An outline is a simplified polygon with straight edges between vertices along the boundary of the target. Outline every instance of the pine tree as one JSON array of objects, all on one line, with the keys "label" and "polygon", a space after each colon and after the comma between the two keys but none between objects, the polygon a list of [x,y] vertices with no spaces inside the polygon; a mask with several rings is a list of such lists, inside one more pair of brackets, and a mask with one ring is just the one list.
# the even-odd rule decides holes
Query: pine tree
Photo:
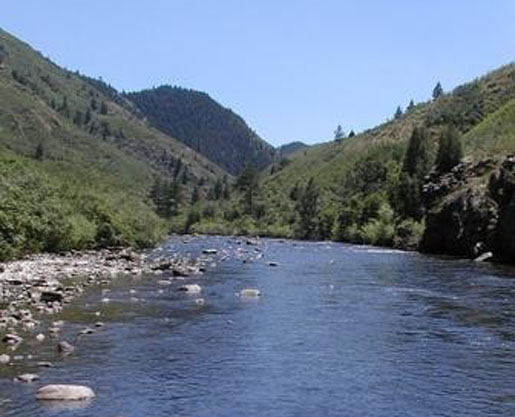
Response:
[{"label": "pine tree", "polygon": [[246,165],[237,180],[236,186],[244,195],[245,212],[252,215],[254,207],[254,196],[256,191],[258,187],[258,175],[255,169],[250,165]]},{"label": "pine tree", "polygon": [[450,125],[445,129],[440,138],[437,155],[436,164],[438,171],[443,173],[448,172],[455,166],[458,165],[463,157],[463,153],[462,144],[459,132],[454,126]]},{"label": "pine tree", "polygon": [[111,136],[111,133],[109,125],[107,122],[102,122],[102,138],[104,141],[107,137]]},{"label": "pine tree", "polygon": [[423,205],[421,199],[421,189],[424,178],[430,171],[432,164],[429,135],[426,129],[422,127],[417,127],[413,131],[409,141],[408,146],[404,160],[398,186],[395,193],[395,198],[394,205],[403,218],[410,217],[418,220],[423,216]]},{"label": "pine tree", "polygon": [[420,180],[429,173],[432,165],[430,150],[430,142],[428,133],[426,129],[422,127],[416,127],[413,131],[408,142],[408,146],[404,160],[402,171]]},{"label": "pine tree", "polygon": [[67,96],[63,96],[62,102],[61,105],[58,110],[61,113],[66,117],[69,118],[69,110]]},{"label": "pine tree", "polygon": [[434,101],[435,100],[436,100],[442,96],[444,92],[442,86],[440,82],[438,82],[433,90],[432,96]]},{"label": "pine tree", "polygon": [[411,99],[407,107],[406,111],[409,112],[413,110],[415,106],[413,99]]},{"label": "pine tree", "polygon": [[184,185],[186,185],[188,183],[189,179],[189,174],[187,166],[184,166],[184,167],[181,179],[181,183]]},{"label": "pine tree", "polygon": [[295,208],[299,216],[299,220],[297,225],[296,236],[302,239],[316,239],[318,235],[319,209],[318,208],[319,190],[312,177],[308,182],[307,186],[303,189],[297,202]]},{"label": "pine tree", "polygon": [[101,103],[100,110],[100,114],[103,115],[107,115],[108,113],[108,109],[107,105],[105,101],[102,101]]},{"label": "pine tree", "polygon": [[96,100],[95,98],[91,98],[90,102],[90,106],[91,110],[96,111],[98,109],[98,105]]},{"label": "pine tree", "polygon": [[340,141],[345,138],[345,134],[341,125],[338,125],[337,128],[334,133],[334,140],[336,141]]},{"label": "pine tree", "polygon": [[194,187],[193,191],[192,192],[191,199],[191,203],[192,205],[196,203],[200,200],[200,196],[199,189],[198,187]]},{"label": "pine tree", "polygon": [[395,119],[398,119],[402,117],[403,113],[401,106],[399,105],[397,108],[395,113],[394,116]]},{"label": "pine tree", "polygon": [[83,120],[83,115],[81,111],[77,110],[75,113],[73,121],[74,124],[78,126],[82,126]]},{"label": "pine tree", "polygon": [[92,116],[90,108],[88,108],[85,114],[84,124],[86,125],[89,124],[92,119]]},{"label": "pine tree", "polygon": [[355,130],[351,130],[348,136],[350,138],[354,137],[356,135],[354,131]]},{"label": "pine tree", "polygon": [[214,199],[217,200],[221,199],[223,194],[223,184],[221,180],[219,179],[217,179],[214,186],[213,193]]},{"label": "pine tree", "polygon": [[34,156],[36,160],[43,160],[44,156],[44,150],[43,143],[40,141],[37,146],[35,152]]}]

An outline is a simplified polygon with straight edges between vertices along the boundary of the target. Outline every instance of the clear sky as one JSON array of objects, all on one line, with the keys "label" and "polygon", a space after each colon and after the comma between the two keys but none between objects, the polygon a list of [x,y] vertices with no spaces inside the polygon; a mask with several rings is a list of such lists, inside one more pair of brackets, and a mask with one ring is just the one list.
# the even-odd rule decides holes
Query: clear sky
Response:
[{"label": "clear sky", "polygon": [[515,59],[515,0],[358,0],[145,0],[18,0],[1,5],[0,26],[26,41],[59,64],[95,77],[101,76],[120,90],[136,90],[167,83],[206,91],[223,104],[241,114],[262,137],[275,145],[295,140],[311,143],[331,139],[336,125],[341,123],[346,131],[366,129],[391,117],[399,104],[405,107],[411,97],[416,101],[427,100],[437,80],[447,90]]}]

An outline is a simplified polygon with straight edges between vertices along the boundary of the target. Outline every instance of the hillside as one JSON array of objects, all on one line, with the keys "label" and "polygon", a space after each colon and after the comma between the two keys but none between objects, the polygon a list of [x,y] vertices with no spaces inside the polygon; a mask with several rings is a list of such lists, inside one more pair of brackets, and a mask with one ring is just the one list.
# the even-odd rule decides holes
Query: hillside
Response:
[{"label": "hillside", "polygon": [[[191,191],[203,183],[206,188],[227,173],[178,141],[147,125],[138,113],[134,105],[106,83],[60,68],[24,43],[4,31],[0,30],[0,148],[4,186],[0,192],[0,227],[2,238],[0,245],[0,257],[15,256],[31,250],[90,247],[101,244],[128,244],[142,246],[154,243],[163,236],[168,225],[154,213],[154,204],[147,196],[157,177],[166,182],[180,178],[184,204],[187,204]],[[52,243],[36,230],[43,224],[47,224],[54,234],[61,236]],[[49,200],[49,211],[41,210],[36,206],[39,198]],[[52,188],[50,195],[40,195],[39,189]],[[18,210],[9,209],[12,205],[19,206]],[[60,216],[58,222],[51,216]]]},{"label": "hillside", "polygon": [[239,174],[247,163],[261,170],[271,163],[274,153],[273,147],[264,141],[252,130],[248,126],[243,119],[231,110],[222,106],[205,93],[177,87],[163,86],[157,88],[130,93],[126,97],[136,104],[141,112],[153,126],[165,133],[177,139],[234,175]]},{"label": "hillside", "polygon": [[297,142],[293,142],[285,144],[280,146],[277,150],[278,155],[282,157],[288,157],[300,151],[305,150],[310,147],[309,146],[302,142],[296,141]]},{"label": "hillside", "polygon": [[[389,246],[416,248],[421,237],[426,231],[426,215],[428,210],[438,210],[443,206],[436,201],[425,207],[421,190],[427,174],[432,170],[432,181],[440,181],[439,174],[443,177],[442,190],[446,187],[445,172],[439,173],[435,167],[439,143],[445,135],[455,135],[462,144],[467,166],[461,167],[452,185],[463,191],[452,194],[461,199],[469,189],[485,194],[491,175],[499,169],[504,156],[515,153],[515,65],[511,64],[501,68],[430,101],[411,106],[406,112],[376,127],[350,138],[313,146],[296,153],[294,158],[279,167],[262,173],[258,186],[253,187],[251,210],[245,200],[245,194],[238,196],[230,210],[226,207],[219,208],[223,221],[217,222],[212,219],[200,223],[197,229],[206,231],[214,225],[223,230],[223,223],[233,233],[241,230],[273,235],[312,239],[332,239]],[[415,140],[415,127],[424,144],[414,162],[407,161],[407,146]],[[475,245],[483,242],[467,242],[458,254],[474,255]],[[489,168],[476,175],[474,166],[487,157],[494,161],[486,164]],[[456,134],[448,132],[451,125],[457,128]],[[484,207],[491,207],[493,198],[486,196],[489,202]],[[473,178],[468,182],[467,172],[473,172]],[[440,198],[454,198],[443,193]],[[485,209],[480,215],[485,216],[489,211]]]}]

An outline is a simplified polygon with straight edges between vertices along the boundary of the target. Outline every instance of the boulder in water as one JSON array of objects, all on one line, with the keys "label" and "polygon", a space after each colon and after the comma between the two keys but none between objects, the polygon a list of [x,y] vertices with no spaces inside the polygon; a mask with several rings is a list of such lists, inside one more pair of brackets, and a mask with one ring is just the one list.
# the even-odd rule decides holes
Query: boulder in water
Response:
[{"label": "boulder in water", "polygon": [[217,249],[204,249],[203,252],[203,254],[212,255],[219,253]]},{"label": "boulder in water", "polygon": [[244,289],[240,291],[239,296],[245,298],[256,298],[261,296],[261,291],[257,289]]},{"label": "boulder in water", "polygon": [[60,354],[66,355],[70,354],[74,351],[75,347],[65,340],[59,342],[57,347]]},{"label": "boulder in water", "polygon": [[192,294],[199,293],[202,291],[202,287],[200,285],[196,284],[187,284],[179,287],[178,290],[179,291],[190,293]]},{"label": "boulder in water", "polygon": [[76,385],[70,385],[56,384],[54,385],[48,385],[44,386],[37,391],[35,395],[37,400],[52,400],[71,401],[86,400],[95,397],[95,394],[92,389],[86,386]]},{"label": "boulder in water", "polygon": [[27,383],[30,383],[36,380],[38,380],[40,379],[39,375],[30,373],[25,373],[27,374],[22,374],[16,377],[15,380],[15,381]]}]

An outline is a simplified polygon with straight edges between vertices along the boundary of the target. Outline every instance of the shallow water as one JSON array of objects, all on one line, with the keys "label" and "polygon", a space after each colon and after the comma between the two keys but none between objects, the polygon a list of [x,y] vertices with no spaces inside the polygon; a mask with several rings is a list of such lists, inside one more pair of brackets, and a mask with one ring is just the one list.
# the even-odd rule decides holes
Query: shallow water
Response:
[{"label": "shallow water", "polygon": [[[243,263],[244,259],[258,255],[257,249],[226,238],[195,238],[184,244],[178,239],[160,249],[161,253],[199,253],[205,247],[220,249],[204,276],[187,281],[203,285],[202,295],[189,295],[175,291],[179,283],[164,287],[157,282],[163,278],[118,279],[108,295],[94,289],[59,317],[66,319],[65,336],[96,320],[106,321],[106,327],[80,340],[75,353],[40,373],[42,380],[30,385],[15,384],[6,378],[0,380],[0,397],[12,400],[0,409],[1,416],[267,416],[515,416],[515,270],[470,262],[424,257],[418,254],[326,243],[263,241],[264,258]],[[86,383],[96,391],[97,398],[72,410],[70,404],[41,404],[32,399],[36,389],[45,383]],[[258,299],[244,300],[234,294],[244,288],[259,288],[263,295]],[[51,342],[38,349],[38,359],[56,360]],[[206,300],[203,306],[194,302],[199,296]],[[224,260],[224,249],[234,255]],[[270,268],[270,260],[280,264]],[[109,303],[99,301],[107,295]]]}]

